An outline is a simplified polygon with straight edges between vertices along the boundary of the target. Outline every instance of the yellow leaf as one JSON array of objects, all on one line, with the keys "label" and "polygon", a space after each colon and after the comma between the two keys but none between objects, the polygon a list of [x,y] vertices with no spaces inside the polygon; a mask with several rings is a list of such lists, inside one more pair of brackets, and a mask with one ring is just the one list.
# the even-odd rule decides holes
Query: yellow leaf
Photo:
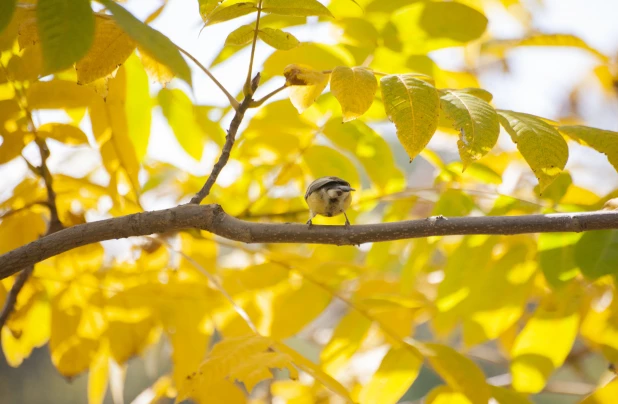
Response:
[{"label": "yellow leaf", "polygon": [[424,81],[417,78],[413,75],[389,75],[380,80],[385,110],[388,117],[396,125],[398,138],[411,159],[417,156],[429,142],[437,128],[440,105],[439,95],[435,87]]},{"label": "yellow leaf", "polygon": [[145,51],[152,57],[160,63],[164,64],[183,80],[191,86],[192,84],[191,71],[188,65],[173,42],[167,37],[138,19],[121,6],[110,0],[99,0],[112,13],[112,17],[125,32]]},{"label": "yellow leaf", "polygon": [[490,386],[492,397],[499,404],[533,404],[530,400],[522,394],[506,388],[494,386]]},{"label": "yellow leaf", "polygon": [[573,47],[583,49],[598,57],[602,62],[607,63],[608,57],[599,51],[591,47],[583,40],[577,36],[566,34],[533,34],[518,40],[490,40],[482,44],[482,51],[494,54],[501,58],[505,57],[506,52],[519,47]]},{"label": "yellow leaf", "polygon": [[528,114],[499,110],[499,121],[506,130],[522,155],[538,179],[541,192],[557,177],[564,168],[568,159],[568,147],[566,142],[557,130],[540,118]]},{"label": "yellow leaf", "polygon": [[[292,285],[292,282],[284,285],[285,289],[274,297],[272,303],[272,318],[270,328],[270,335],[277,340],[282,340],[291,336],[301,331],[304,327],[321,314],[331,301],[331,295],[317,286],[304,280],[299,286]],[[308,306],[306,302],[311,300],[312,304]]]},{"label": "yellow leaf", "polygon": [[[100,338],[104,325],[104,320],[101,310],[88,303],[89,298],[83,298],[85,291],[80,285],[73,285],[57,296],[52,301],[52,325],[49,345],[53,364],[62,375],[68,378],[74,377],[88,369],[99,348]],[[81,301],[75,299],[79,297]]]},{"label": "yellow leaf", "polygon": [[286,404],[314,404],[316,399],[312,391],[312,387],[304,384],[298,381],[284,380],[276,380],[271,385],[271,391],[273,396],[284,400]]},{"label": "yellow leaf", "polygon": [[349,159],[341,153],[329,147],[320,145],[317,145],[307,148],[303,156],[304,161],[307,165],[311,173],[313,178],[317,178],[330,175],[342,178],[349,182],[353,188],[358,189],[360,186],[360,180],[359,175],[355,167]]},{"label": "yellow leaf", "polygon": [[342,318],[337,326],[334,330],[331,339],[321,352],[320,357],[324,370],[329,374],[335,376],[345,366],[360,347],[371,325],[371,321],[357,311],[351,310]]},{"label": "yellow leaf", "polygon": [[[188,256],[206,270],[214,272],[216,268],[217,252],[217,243],[213,240],[203,238],[195,237],[188,233],[181,233],[180,236],[182,252]],[[186,268],[195,271],[192,263],[187,261],[183,256],[180,266],[182,268]]]},{"label": "yellow leaf", "polygon": [[615,402],[618,395],[618,379],[611,380],[611,382],[595,391],[594,393],[586,398],[579,403],[581,404],[611,404]]},{"label": "yellow leaf", "polygon": [[[225,338],[216,344],[206,360],[200,365],[198,370],[189,375],[179,386],[178,400],[189,398],[199,399],[203,393],[210,390],[216,391],[222,386],[226,386],[229,381],[237,380],[245,384],[246,390],[251,391],[256,384],[263,380],[272,378],[271,368],[289,369],[292,378],[296,379],[298,375],[292,364],[290,356],[284,352],[273,352],[271,348],[275,343],[270,339],[256,335],[248,335],[243,337]],[[208,401],[218,403],[218,400]]]},{"label": "yellow leaf", "polygon": [[314,103],[314,102],[328,84],[329,75],[312,69],[304,65],[288,65],[284,70],[284,75],[286,78],[286,85],[291,86],[290,91],[290,99],[295,108],[301,113]]},{"label": "yellow leaf", "polygon": [[150,135],[153,103],[149,91],[149,86],[148,77],[143,66],[140,62],[136,55],[132,55],[126,61],[124,65],[126,74],[126,91],[125,110],[127,118],[127,126],[128,134],[134,147],[138,161],[142,162],[146,154]]},{"label": "yellow leaf", "polygon": [[0,32],[2,32],[10,23],[17,4],[17,0],[9,0],[2,3],[0,10]]},{"label": "yellow leaf", "polygon": [[416,349],[407,344],[396,348],[391,348],[382,361],[378,369],[369,382],[363,388],[360,394],[360,403],[365,404],[378,403],[391,404],[396,404],[417,377],[421,368],[423,363],[423,359],[421,355]]},{"label": "yellow leaf", "polygon": [[230,33],[227,37],[225,43],[226,46],[233,45],[240,46],[245,45],[249,43],[253,40],[255,28],[255,24],[250,24],[241,26]]},{"label": "yellow leaf", "polygon": [[451,387],[447,386],[438,386],[429,393],[423,401],[427,404],[473,404],[465,395],[459,392],[454,391]]},{"label": "yellow leaf", "polygon": [[44,235],[47,229],[47,224],[42,214],[33,210],[22,210],[6,217],[0,221],[0,254],[3,254],[35,240]]},{"label": "yellow leaf", "polygon": [[538,309],[517,337],[511,352],[512,359],[511,368],[514,389],[521,392],[536,393],[542,390],[553,371],[561,366],[571,350],[578,332],[580,316],[578,311],[577,300],[573,293],[565,293],[560,296],[555,296],[554,301],[546,300]]},{"label": "yellow leaf", "polygon": [[122,364],[126,362],[134,356],[142,353],[154,340],[154,330],[155,324],[152,318],[146,316],[142,319],[129,318],[128,319],[117,316],[117,318],[108,318],[108,326],[105,335],[109,340],[109,347],[111,356],[117,364]]},{"label": "yellow leaf", "polygon": [[20,4],[18,3],[8,24],[0,34],[0,51],[11,50],[13,47],[14,41],[17,36],[20,25],[27,20],[34,19],[36,15],[36,9],[28,5]]},{"label": "yellow leaf", "polygon": [[489,103],[482,99],[463,91],[451,90],[443,90],[441,97],[441,109],[446,115],[451,122],[452,127],[460,132],[460,137],[458,143],[459,153],[462,160],[464,169],[470,164],[479,159],[490,151],[496,144],[500,131],[500,126],[497,113]]},{"label": "yellow leaf", "polygon": [[49,300],[46,293],[34,286],[31,278],[26,284],[18,295],[14,311],[1,331],[1,340],[3,352],[7,362],[10,366],[15,367],[20,366],[24,360],[29,357],[33,349],[42,346],[47,343],[50,337],[50,307]]},{"label": "yellow leaf", "polygon": [[135,193],[139,194],[140,185],[138,177],[140,167],[134,147],[129,137],[128,116],[130,112],[126,110],[125,106],[127,94],[127,76],[125,66],[121,66],[114,78],[109,80],[109,95],[105,100],[105,104],[108,111],[108,122],[111,133],[110,141],[121,166],[125,171],[129,179],[131,185]]},{"label": "yellow leaf", "polygon": [[296,0],[292,2],[288,0],[264,0],[262,4],[262,11],[269,13],[282,15],[301,16],[319,16],[332,17],[332,15],[328,9],[316,0]]},{"label": "yellow leaf", "polygon": [[2,140],[2,144],[0,144],[0,164],[4,164],[8,162],[21,155],[21,152],[25,145],[24,135],[21,131],[10,133],[6,132],[0,129],[0,136]]},{"label": "yellow leaf", "polygon": [[106,350],[101,350],[95,357],[89,368],[88,379],[88,404],[102,404],[107,390],[109,365],[109,357],[105,351]]},{"label": "yellow leaf", "polygon": [[88,138],[82,130],[75,126],[67,124],[53,123],[49,123],[41,126],[37,131],[38,134],[45,138],[50,138],[68,145],[77,145],[88,144]]},{"label": "yellow leaf", "polygon": [[139,56],[142,63],[150,79],[155,81],[159,83],[164,87],[174,78],[174,74],[172,70],[167,66],[159,62],[154,58],[146,51],[138,47],[139,51]]},{"label": "yellow leaf", "polygon": [[484,403],[488,402],[490,395],[489,387],[485,380],[485,376],[480,368],[471,360],[456,351],[453,348],[440,344],[431,343],[423,345],[425,349],[421,350],[433,368],[448,385],[455,391],[460,392],[466,396],[473,403]]},{"label": "yellow leaf", "polygon": [[373,73],[368,69],[361,67],[350,68],[339,66],[333,70],[331,77],[331,91],[341,105],[343,116],[343,122],[347,122],[357,118],[363,114],[370,108],[377,90],[377,81]]},{"label": "yellow leaf", "polygon": [[162,89],[159,93],[157,98],[163,113],[174,133],[179,143],[182,147],[190,156],[199,161],[203,153],[206,137],[201,128],[197,122],[193,103],[187,95],[180,89]]},{"label": "yellow leaf", "polygon": [[75,67],[79,84],[86,84],[108,75],[115,71],[131,54],[135,48],[135,43],[113,20],[105,18],[96,18],[94,42],[86,55],[76,63]]},{"label": "yellow leaf", "polygon": [[280,342],[274,342],[274,348],[278,351],[284,353],[290,356],[292,361],[295,365],[321,383],[326,387],[344,399],[349,403],[353,403],[354,402],[346,388],[328,374],[324,372],[314,363],[286,345]]},{"label": "yellow leaf", "polygon": [[610,163],[613,165],[614,169],[618,171],[618,132],[604,130],[583,126],[561,126],[557,129],[562,133],[579,142],[583,142],[591,147],[595,150],[606,155]]},{"label": "yellow leaf", "polygon": [[26,93],[29,108],[36,109],[64,109],[86,107],[91,105],[96,95],[91,89],[72,82],[61,80],[53,80],[49,81],[38,81],[32,84],[28,89]]},{"label": "yellow leaf", "polygon": [[258,34],[259,38],[263,40],[267,44],[276,49],[283,50],[289,50],[297,47],[300,43],[296,37],[289,33],[283,31],[279,29],[275,29],[266,27],[259,29]]},{"label": "yellow leaf", "polygon": [[255,3],[249,2],[242,2],[234,4],[228,6],[223,4],[214,9],[211,13],[209,13],[205,21],[206,25],[211,25],[222,22],[230,20],[257,11],[257,7]]}]

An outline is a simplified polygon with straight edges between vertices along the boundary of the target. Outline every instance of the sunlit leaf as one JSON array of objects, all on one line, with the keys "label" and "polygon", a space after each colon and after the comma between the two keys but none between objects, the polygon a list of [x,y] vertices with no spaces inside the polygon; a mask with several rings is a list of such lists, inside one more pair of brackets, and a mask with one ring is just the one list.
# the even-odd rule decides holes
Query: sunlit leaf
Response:
[{"label": "sunlit leaf", "polygon": [[332,17],[330,11],[317,0],[296,0],[292,2],[288,0],[263,0],[262,6],[262,10],[267,13],[296,16],[321,16]]},{"label": "sunlit leaf", "polygon": [[577,309],[577,301],[571,293],[566,293],[556,301],[546,301],[539,307],[515,340],[511,353],[512,357],[511,368],[514,389],[521,392],[536,393],[542,390],[551,374],[560,367],[570,352],[578,332],[580,314]]},{"label": "sunlit leaf", "polygon": [[[583,235],[575,233],[545,233],[539,235],[539,262],[547,281],[553,286],[560,286],[576,277],[579,272],[579,269],[575,261],[574,252],[574,247]],[[596,259],[595,255],[589,257],[590,258]]]},{"label": "sunlit leaf", "polygon": [[213,10],[212,12],[207,15],[207,19],[205,21],[206,25],[211,25],[227,21],[257,11],[256,4],[251,2],[242,2],[229,5],[222,4]]},{"label": "sunlit leaf", "polygon": [[320,357],[322,363],[325,371],[331,375],[336,376],[339,371],[343,368],[360,347],[369,329],[371,322],[365,317],[356,311],[352,310],[345,315],[334,330],[331,339],[321,352]]},{"label": "sunlit leaf", "polygon": [[561,126],[557,129],[562,133],[577,141],[583,142],[599,152],[605,154],[610,162],[618,172],[618,132],[604,130],[583,126]]},{"label": "sunlit leaf", "polygon": [[382,361],[379,367],[368,384],[364,386],[360,394],[360,403],[397,403],[417,377],[421,368],[423,363],[423,359],[420,353],[414,348],[408,345],[403,345],[396,348],[391,348]]},{"label": "sunlit leaf", "polygon": [[440,102],[437,90],[430,84],[412,75],[391,75],[382,78],[380,82],[386,115],[396,125],[398,138],[412,161],[429,142],[437,128]]},{"label": "sunlit leaf", "polygon": [[135,44],[131,38],[112,20],[104,18],[95,18],[95,24],[94,41],[87,54],[77,62],[75,67],[79,84],[88,84],[99,78],[107,76],[117,69],[131,54],[135,48]]},{"label": "sunlit leaf", "polygon": [[441,92],[441,109],[450,120],[453,128],[460,131],[460,137],[457,143],[459,149],[459,153],[463,163],[464,169],[470,164],[479,159],[490,151],[496,144],[500,131],[500,126],[497,113],[487,102],[468,93],[455,90],[445,90]]},{"label": "sunlit leaf", "polygon": [[263,40],[267,44],[271,46],[276,49],[283,50],[289,50],[294,48],[298,46],[300,42],[291,34],[278,29],[269,28],[265,27],[259,29],[258,34],[259,38]]},{"label": "sunlit leaf", "polygon": [[559,132],[550,125],[538,117],[528,114],[499,110],[500,121],[521,153],[539,181],[541,192],[547,187],[565,167],[569,154],[566,142]]},{"label": "sunlit leaf", "polygon": [[200,160],[203,152],[206,137],[196,120],[195,113],[192,102],[186,94],[180,89],[163,89],[159,92],[158,101],[163,113],[172,129],[179,143],[188,154],[196,160]]},{"label": "sunlit leaf", "polygon": [[438,386],[431,391],[427,395],[424,400],[428,404],[472,404],[472,402],[463,394],[459,392],[455,391],[451,388],[447,386]]},{"label": "sunlit leaf", "polygon": [[191,72],[186,62],[181,56],[179,51],[169,38],[140,21],[121,6],[110,0],[100,0],[112,13],[113,17],[118,24],[138,45],[143,50],[160,63],[165,65],[171,69],[177,76],[191,85]]},{"label": "sunlit leaf", "polygon": [[255,24],[250,24],[241,26],[230,33],[226,39],[225,44],[226,46],[231,45],[241,46],[247,44],[251,42],[254,36],[255,28]]},{"label": "sunlit leaf", "polygon": [[135,150],[139,162],[141,162],[146,154],[150,135],[153,103],[150,97],[149,88],[148,77],[142,64],[137,57],[134,55],[129,57],[124,65],[126,74],[126,96],[125,107],[127,118],[128,133]]},{"label": "sunlit leaf", "polygon": [[40,136],[53,139],[68,145],[77,145],[88,144],[88,139],[84,132],[76,126],[65,124],[48,123],[41,126],[37,132]]},{"label": "sunlit leaf", "polygon": [[295,108],[301,113],[311,105],[328,85],[329,75],[315,70],[308,66],[294,64],[288,66],[284,69],[283,73],[286,78],[286,83],[290,87],[290,99]]},{"label": "sunlit leaf", "polygon": [[333,94],[341,104],[344,123],[354,119],[365,113],[369,108],[373,102],[374,97],[377,90],[377,81],[371,70],[357,67],[351,68],[339,66],[334,69],[331,75],[331,90]]}]

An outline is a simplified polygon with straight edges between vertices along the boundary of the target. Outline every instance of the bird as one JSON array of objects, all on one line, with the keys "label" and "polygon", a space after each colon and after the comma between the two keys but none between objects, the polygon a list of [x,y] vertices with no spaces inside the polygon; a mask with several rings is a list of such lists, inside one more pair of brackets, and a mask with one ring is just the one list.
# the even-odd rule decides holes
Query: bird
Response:
[{"label": "bird", "polygon": [[351,205],[351,192],[355,190],[348,182],[340,178],[333,176],[326,176],[314,180],[308,187],[305,195],[305,199],[310,209],[310,216],[307,224],[311,226],[313,218],[318,214],[323,216],[332,217],[339,215],[343,213],[345,217],[345,225],[349,227],[350,223],[345,211]]}]

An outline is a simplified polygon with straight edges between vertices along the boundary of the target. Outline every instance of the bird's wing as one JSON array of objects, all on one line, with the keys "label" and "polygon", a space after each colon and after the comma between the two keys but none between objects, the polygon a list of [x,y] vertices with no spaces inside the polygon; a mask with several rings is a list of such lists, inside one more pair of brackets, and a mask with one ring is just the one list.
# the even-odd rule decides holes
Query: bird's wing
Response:
[{"label": "bird's wing", "polygon": [[306,200],[309,196],[309,195],[325,186],[330,185],[341,185],[345,186],[350,187],[350,184],[346,181],[338,177],[332,176],[328,176],[326,177],[322,177],[315,180],[310,184],[305,195]]}]

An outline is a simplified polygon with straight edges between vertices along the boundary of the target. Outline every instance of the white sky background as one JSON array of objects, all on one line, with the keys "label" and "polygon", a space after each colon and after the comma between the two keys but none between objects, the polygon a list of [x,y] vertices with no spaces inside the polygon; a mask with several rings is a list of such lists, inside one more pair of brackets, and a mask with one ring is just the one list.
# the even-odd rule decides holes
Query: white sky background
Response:
[{"label": "white sky background", "polygon": [[[493,93],[496,107],[535,114],[549,118],[558,118],[574,85],[587,76],[597,61],[585,51],[568,48],[526,48],[510,52],[508,58],[511,71],[508,75],[490,69],[480,77],[482,86]],[[534,27],[543,33],[566,33],[578,35],[592,46],[612,57],[618,55],[618,25],[615,20],[618,15],[618,0],[544,0],[541,7],[536,0],[528,0],[533,7]],[[198,35],[202,25],[198,12],[197,0],[169,0],[169,4],[153,25],[208,66],[218,52],[228,34],[239,25],[253,20],[252,15],[206,28]],[[159,108],[155,108],[148,153],[151,158],[168,162],[194,174],[207,175],[218,154],[216,147],[208,147],[201,162],[195,161],[182,150],[162,115]],[[569,141],[570,157],[567,167],[573,176],[576,184],[591,188],[601,195],[618,188],[618,175],[603,155]],[[587,125],[618,131],[618,101],[602,97],[600,89],[593,86],[584,100],[583,111]],[[84,174],[101,162],[95,150],[68,151],[52,145],[52,156],[49,161],[52,172],[62,172],[74,175]],[[242,52],[211,70],[233,95],[239,92],[246,74],[248,52]],[[193,97],[199,104],[225,105],[226,99],[215,85],[189,61],[193,71],[194,86]],[[524,32],[518,22],[498,7],[489,14],[491,33],[500,38],[518,37]],[[11,189],[23,176],[27,169],[23,161],[17,160],[0,168],[0,199],[6,198],[6,189]],[[309,27],[294,27],[287,29],[302,41],[334,43],[329,31],[315,26]],[[456,70],[462,66],[461,50],[457,49],[445,49],[430,54],[441,67]],[[125,6],[142,20],[159,6],[160,2],[151,0],[129,0]],[[447,146],[438,135],[429,145],[436,149],[456,150],[455,142],[450,138]],[[38,115],[40,122],[63,121],[63,114],[49,111]],[[270,54],[272,48],[260,43],[256,53],[257,67]],[[233,179],[234,165],[230,163],[219,179],[225,183]],[[37,153],[32,147],[24,154],[37,165]],[[394,125],[384,126],[383,136],[394,137]],[[258,96],[274,88],[276,84],[272,83],[258,90]],[[169,87],[177,86],[189,92],[188,86],[176,80]],[[165,201],[154,205],[146,208],[164,208]],[[500,144],[515,147],[505,138]],[[89,133],[89,124],[82,129]]]}]

